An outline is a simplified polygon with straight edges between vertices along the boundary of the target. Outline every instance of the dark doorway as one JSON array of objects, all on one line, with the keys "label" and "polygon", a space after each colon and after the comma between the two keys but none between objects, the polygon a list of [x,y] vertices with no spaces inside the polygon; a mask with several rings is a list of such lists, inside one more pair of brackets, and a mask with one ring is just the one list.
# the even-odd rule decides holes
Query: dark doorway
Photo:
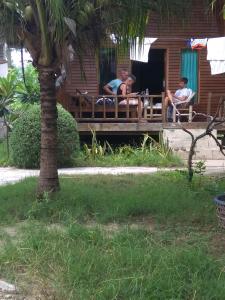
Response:
[{"label": "dark doorway", "polygon": [[137,78],[137,80],[133,88],[133,91],[138,92],[144,91],[149,88],[149,94],[159,94],[165,91],[165,58],[166,50],[164,49],[151,49],[149,52],[149,61],[148,63],[136,62],[137,61],[132,62],[132,72]]},{"label": "dark doorway", "polygon": [[114,48],[102,48],[100,49],[99,58],[99,63],[100,81],[99,92],[100,94],[104,94],[103,87],[105,85],[111,81],[112,80],[116,78],[116,52]]}]

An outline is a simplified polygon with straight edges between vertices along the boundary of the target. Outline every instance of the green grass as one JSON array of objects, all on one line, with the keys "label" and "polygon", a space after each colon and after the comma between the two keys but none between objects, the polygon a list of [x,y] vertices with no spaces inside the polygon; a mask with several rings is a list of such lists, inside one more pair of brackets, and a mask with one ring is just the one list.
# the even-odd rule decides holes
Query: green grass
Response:
[{"label": "green grass", "polygon": [[77,220],[83,222],[90,219],[98,222],[127,221],[127,218],[134,218],[140,216],[151,215],[160,222],[176,222],[200,224],[210,223],[214,221],[212,195],[218,192],[219,186],[215,183],[209,180],[203,181],[200,187],[198,177],[191,187],[187,181],[186,175],[178,172],[169,174],[165,173],[154,175],[105,176],[83,176],[71,178],[65,178],[61,180],[62,190],[54,196],[51,201],[47,196],[41,203],[35,200],[36,179],[28,179],[21,183],[0,188],[0,223],[17,222],[30,218],[43,221],[60,222],[65,222],[68,220]]},{"label": "green grass", "polygon": [[[53,230],[38,224],[32,224],[23,229],[23,234],[18,243],[5,242],[5,248],[0,250],[0,274],[6,274],[8,279],[31,283],[38,293],[43,293],[41,299],[78,300],[100,299],[98,300],[119,299],[145,300],[152,299],[200,299],[204,300],[219,299],[224,299],[225,289],[224,282],[225,278],[224,267],[225,259],[224,255],[215,256],[212,237],[209,233],[183,232],[172,231],[150,232],[143,230],[132,230],[128,228],[108,237],[101,230],[93,228],[88,230],[77,225],[66,226],[63,230]],[[48,296],[53,294],[55,298]]]},{"label": "green grass", "polygon": [[128,155],[124,153],[106,154],[106,155],[94,158],[92,157],[87,157],[81,152],[80,156],[74,159],[74,165],[81,167],[112,167],[131,166],[135,166],[158,167],[176,167],[183,166],[182,160],[175,155],[169,155],[165,157],[161,155],[155,151],[144,153],[138,149],[134,149],[133,152]]},{"label": "green grass", "polygon": [[7,152],[7,146],[5,141],[1,140],[0,141],[0,167],[5,167],[10,165],[10,163]]},{"label": "green grass", "polygon": [[36,179],[28,179],[15,185],[0,187],[0,276],[12,282],[16,281],[26,295],[31,296],[32,289],[44,299],[69,300],[105,300],[118,299],[125,300],[174,299],[223,300],[225,292],[225,275],[224,271],[225,257],[224,250],[225,244],[224,233],[218,229],[214,204],[211,200],[215,195],[224,191],[225,181],[216,182],[214,178],[202,178],[196,177],[192,185],[188,185],[185,173],[176,172],[139,176],[83,176],[61,179],[62,190],[51,199],[46,194],[42,202],[37,202],[34,195],[36,187]]}]

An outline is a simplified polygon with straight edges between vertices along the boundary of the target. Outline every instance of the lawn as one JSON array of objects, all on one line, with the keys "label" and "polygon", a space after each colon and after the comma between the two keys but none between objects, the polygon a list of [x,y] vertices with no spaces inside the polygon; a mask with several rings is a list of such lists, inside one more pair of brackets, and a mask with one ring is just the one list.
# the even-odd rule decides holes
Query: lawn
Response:
[{"label": "lawn", "polygon": [[[225,289],[224,281],[225,277],[224,269],[225,261],[224,249],[225,245],[224,233],[218,228],[212,197],[224,191],[225,183],[211,178],[196,178],[191,186],[187,183],[186,174],[181,172],[139,176],[83,176],[61,179],[62,191],[50,199],[46,194],[42,202],[37,202],[34,195],[36,184],[36,179],[29,179],[17,184],[0,188],[0,221],[2,229],[0,235],[0,276],[12,282],[16,281],[25,295],[40,293],[42,299],[88,299],[144,299],[224,299]],[[32,288],[26,286],[29,282]]]}]

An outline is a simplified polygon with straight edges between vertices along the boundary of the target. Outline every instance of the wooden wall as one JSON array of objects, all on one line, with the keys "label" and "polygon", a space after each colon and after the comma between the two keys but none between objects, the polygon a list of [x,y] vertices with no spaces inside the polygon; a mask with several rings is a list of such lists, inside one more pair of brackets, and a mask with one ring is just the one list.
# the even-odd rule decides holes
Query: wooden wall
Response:
[{"label": "wooden wall", "polygon": [[[97,61],[95,54],[93,54],[89,53],[89,54],[84,55],[81,67],[78,57],[75,55],[73,60],[70,65],[68,77],[66,83],[66,92],[70,94],[75,94],[76,90],[76,88],[83,92],[87,91],[91,94],[95,95],[98,94],[99,86],[98,66]],[[85,77],[81,74],[85,74]]]},{"label": "wooden wall", "polygon": [[[192,38],[203,38],[218,37],[221,33],[215,16],[211,14],[209,16],[203,8],[203,1],[195,0],[193,6],[190,16],[187,15],[183,25],[178,19],[174,18],[170,23],[166,21],[162,22],[161,18],[155,15],[150,16],[149,24],[146,35],[152,37],[156,37],[160,39],[154,43],[152,48],[162,48],[167,49],[167,87],[174,92],[177,88],[177,83],[180,76],[181,50],[188,47],[185,39]],[[202,112],[206,112],[208,95],[209,92],[218,93],[225,93],[225,74],[212,76],[209,63],[207,60],[207,49],[199,51],[199,90],[197,110]],[[213,111],[216,111],[217,103],[215,100],[212,104]]]},{"label": "wooden wall", "polygon": [[[175,18],[169,22],[165,20],[164,21],[162,16],[154,15],[150,15],[149,25],[146,32],[146,36],[159,38],[152,46],[152,48],[167,49],[166,75],[166,87],[173,91],[177,90],[177,85],[180,75],[181,50],[188,47],[186,40],[192,37],[197,38],[212,37],[216,37],[220,36],[221,32],[219,29],[218,23],[215,17],[204,12],[203,5],[204,0],[194,0],[194,5],[190,15],[187,15],[183,23],[179,20]],[[91,94],[98,94],[99,82],[98,67],[97,58],[93,55],[89,54],[84,56],[83,66],[86,76],[86,80],[82,78],[81,73],[77,57],[71,64],[71,70],[66,83],[66,93],[73,94],[75,93],[76,87],[82,91],[87,91]],[[206,112],[207,106],[207,98],[209,92],[218,93],[225,93],[225,74],[213,76],[211,76],[210,65],[206,59],[207,53],[206,49],[203,50],[199,51],[199,93],[197,109],[202,112]],[[128,56],[120,56],[118,59],[117,69],[126,68],[131,69],[131,63]],[[216,101],[213,101],[213,110],[215,110],[217,105]]]}]

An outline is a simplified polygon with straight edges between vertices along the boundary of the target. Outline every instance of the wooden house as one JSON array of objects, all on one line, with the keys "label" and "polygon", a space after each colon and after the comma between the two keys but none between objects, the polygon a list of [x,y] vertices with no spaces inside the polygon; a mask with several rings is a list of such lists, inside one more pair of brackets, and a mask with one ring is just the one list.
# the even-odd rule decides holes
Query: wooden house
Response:
[{"label": "wooden house", "polygon": [[[152,13],[149,18],[149,23],[146,30],[146,37],[152,37],[157,38],[156,42],[152,44],[149,54],[149,63],[144,63],[131,61],[129,55],[120,56],[116,54],[114,43],[109,43],[104,45],[97,56],[91,53],[85,55],[83,62],[83,66],[86,76],[86,80],[82,76],[78,60],[75,55],[71,61],[70,71],[65,82],[59,93],[59,102],[78,119],[80,130],[86,132],[90,125],[98,131],[113,132],[156,131],[160,130],[165,122],[163,107],[161,112],[152,110],[146,124],[139,123],[140,115],[137,119],[130,117],[129,106],[123,111],[115,108],[114,116],[112,109],[108,109],[106,105],[97,108],[95,102],[97,95],[102,95],[102,87],[104,83],[114,78],[120,69],[125,68],[138,77],[133,90],[141,91],[148,88],[151,95],[155,97],[157,101],[162,101],[167,89],[175,92],[180,77],[185,76],[189,78],[192,89],[196,91],[194,110],[204,113],[214,113],[218,104],[219,97],[214,97],[209,101],[209,92],[214,95],[221,94],[225,94],[225,74],[217,75],[212,76],[209,62],[207,60],[207,49],[197,50],[192,50],[187,43],[190,38],[208,38],[225,36],[224,23],[219,13],[213,14],[210,9],[207,11],[204,7],[205,0],[193,0],[191,5],[186,7],[189,10],[185,15],[183,19],[175,16],[167,19],[160,15]],[[77,90],[83,92],[87,91],[92,103],[88,105],[93,109],[85,109],[85,100],[86,96],[81,96],[80,103],[76,102],[78,97]],[[78,106],[83,110],[83,114],[74,114]],[[193,123],[186,126],[198,126]]]}]

